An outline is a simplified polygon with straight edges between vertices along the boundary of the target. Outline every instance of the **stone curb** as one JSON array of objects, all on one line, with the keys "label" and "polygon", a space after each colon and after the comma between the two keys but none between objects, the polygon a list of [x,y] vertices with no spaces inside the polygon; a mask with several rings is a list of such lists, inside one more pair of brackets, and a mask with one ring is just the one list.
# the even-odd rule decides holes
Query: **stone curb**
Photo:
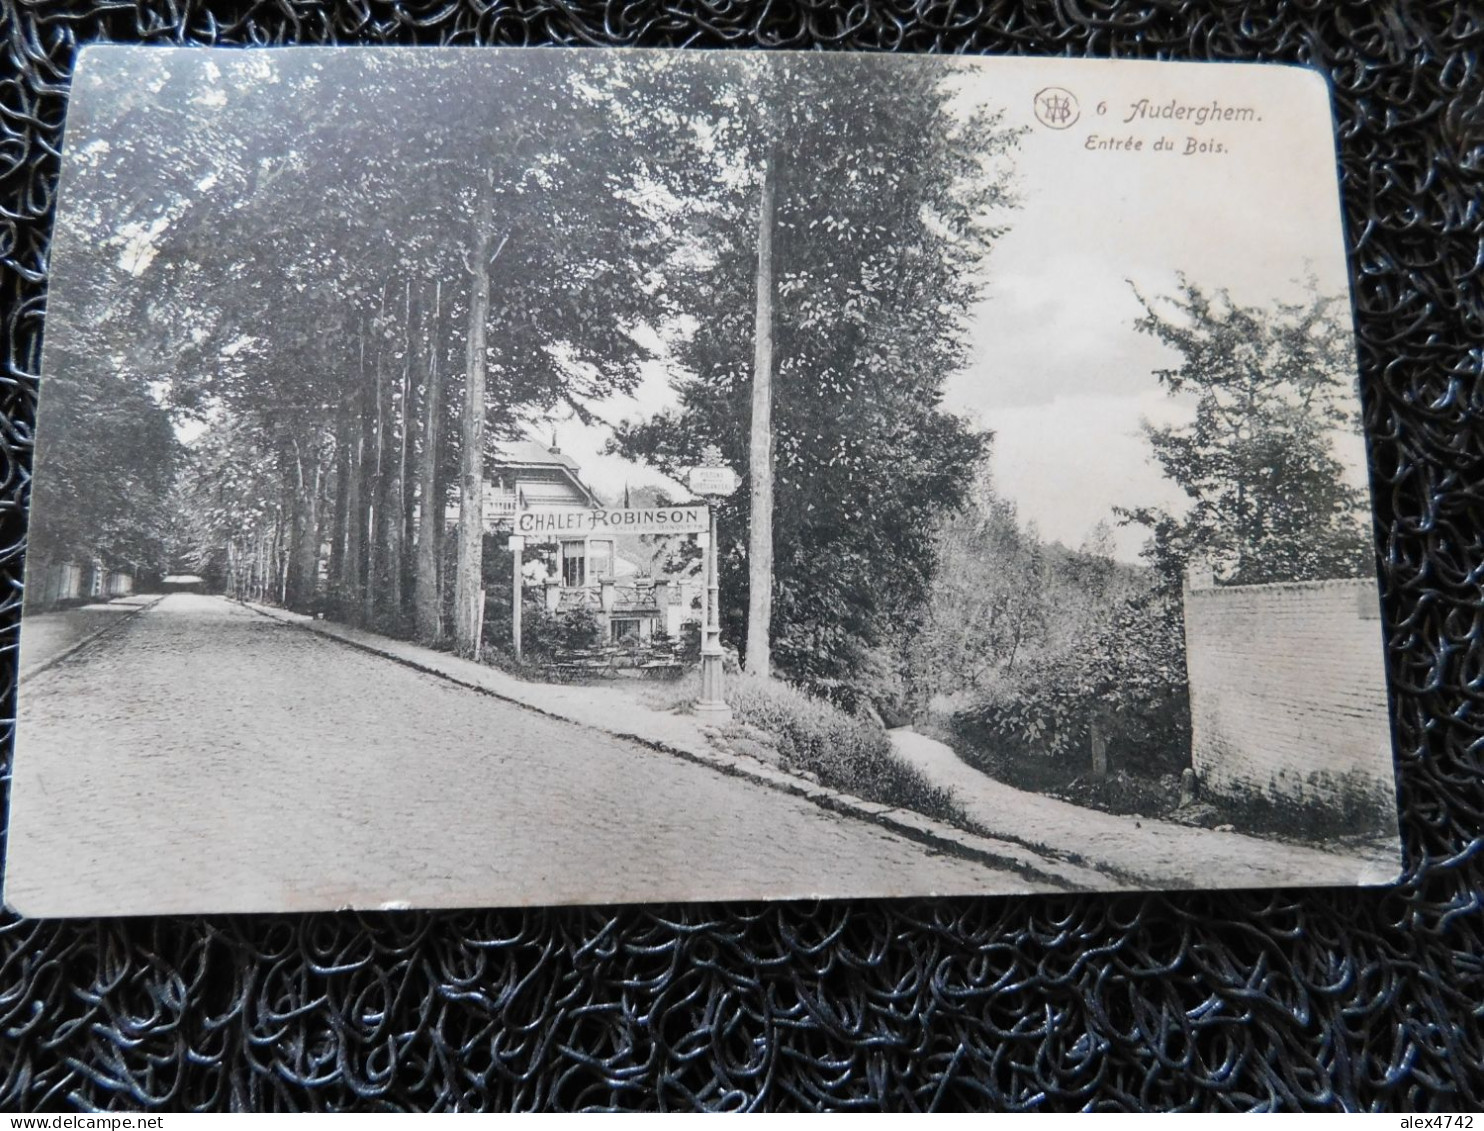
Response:
[{"label": "stone curb", "polygon": [[717,770],[806,800],[830,812],[871,823],[936,850],[1016,873],[1027,881],[1026,892],[1068,892],[1107,889],[1111,878],[1121,887],[1138,888],[1146,885],[1090,867],[1048,858],[1014,842],[996,840],[978,835],[912,811],[872,802],[794,776],[764,763],[699,745],[683,744],[621,730],[594,726],[593,722],[491,687],[436,663],[439,658],[455,658],[402,641],[386,641],[400,650],[415,648],[428,658],[420,661],[376,643],[377,635],[253,602],[236,602],[266,618],[310,632],[367,653],[543,715],[579,725]]},{"label": "stone curb", "polygon": [[102,626],[52,657],[26,668],[18,667],[16,681],[18,686],[64,661],[102,637],[114,632],[143,612],[154,607],[165,597],[163,593],[148,602],[137,606],[131,606],[114,620]]}]

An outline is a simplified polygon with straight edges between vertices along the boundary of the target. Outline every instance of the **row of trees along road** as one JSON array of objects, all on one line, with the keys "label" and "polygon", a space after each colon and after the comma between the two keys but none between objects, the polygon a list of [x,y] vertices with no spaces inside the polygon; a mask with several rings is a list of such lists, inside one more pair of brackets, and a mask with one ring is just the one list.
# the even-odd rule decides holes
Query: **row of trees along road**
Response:
[{"label": "row of trees along road", "polygon": [[[478,516],[490,446],[563,407],[587,421],[596,403],[638,387],[641,363],[661,353],[674,364],[680,408],[616,430],[615,449],[676,474],[716,442],[750,487],[720,508],[725,629],[754,667],[821,682],[850,680],[897,610],[925,599],[934,561],[934,515],[961,502],[984,442],[939,405],[943,378],[962,361],[967,319],[1004,207],[1012,134],[994,115],[964,107],[952,63],[934,72],[893,59],[855,56],[822,69],[796,57],[524,52],[499,54],[295,51],[208,59],[190,52],[155,56],[152,81],[112,84],[122,97],[92,100],[68,123],[77,155],[57,244],[97,299],[68,366],[80,380],[110,370],[171,416],[203,426],[174,481],[175,545],[232,589],[430,639],[472,646],[484,561],[478,522],[462,522],[456,547],[443,546],[445,500]],[[100,81],[119,56],[98,55],[78,82]]]}]

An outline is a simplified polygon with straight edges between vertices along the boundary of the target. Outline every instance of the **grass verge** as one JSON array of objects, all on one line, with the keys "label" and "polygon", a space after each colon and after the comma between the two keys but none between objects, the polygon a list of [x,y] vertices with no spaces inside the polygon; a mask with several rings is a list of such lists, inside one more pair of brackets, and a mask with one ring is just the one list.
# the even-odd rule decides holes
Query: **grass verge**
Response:
[{"label": "grass verge", "polygon": [[[968,819],[951,790],[933,784],[924,774],[898,757],[886,733],[872,722],[852,715],[823,700],[815,698],[786,683],[742,674],[728,677],[726,697],[734,713],[734,725],[767,735],[776,749],[779,765],[788,772],[813,774],[821,784],[869,801],[911,810],[965,827]],[[693,674],[676,683],[644,689],[644,702],[655,710],[686,710],[699,696],[699,676]]]}]

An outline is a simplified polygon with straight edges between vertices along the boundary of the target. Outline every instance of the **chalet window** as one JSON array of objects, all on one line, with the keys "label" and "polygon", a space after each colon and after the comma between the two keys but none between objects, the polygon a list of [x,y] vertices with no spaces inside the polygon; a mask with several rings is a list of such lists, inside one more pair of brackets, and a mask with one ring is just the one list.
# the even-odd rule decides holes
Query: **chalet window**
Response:
[{"label": "chalet window", "polygon": [[589,543],[589,568],[592,581],[614,578],[614,545],[612,541],[604,540],[594,540]]},{"label": "chalet window", "polygon": [[586,563],[584,542],[579,541],[561,543],[562,583],[564,587],[579,588],[586,585]]}]

